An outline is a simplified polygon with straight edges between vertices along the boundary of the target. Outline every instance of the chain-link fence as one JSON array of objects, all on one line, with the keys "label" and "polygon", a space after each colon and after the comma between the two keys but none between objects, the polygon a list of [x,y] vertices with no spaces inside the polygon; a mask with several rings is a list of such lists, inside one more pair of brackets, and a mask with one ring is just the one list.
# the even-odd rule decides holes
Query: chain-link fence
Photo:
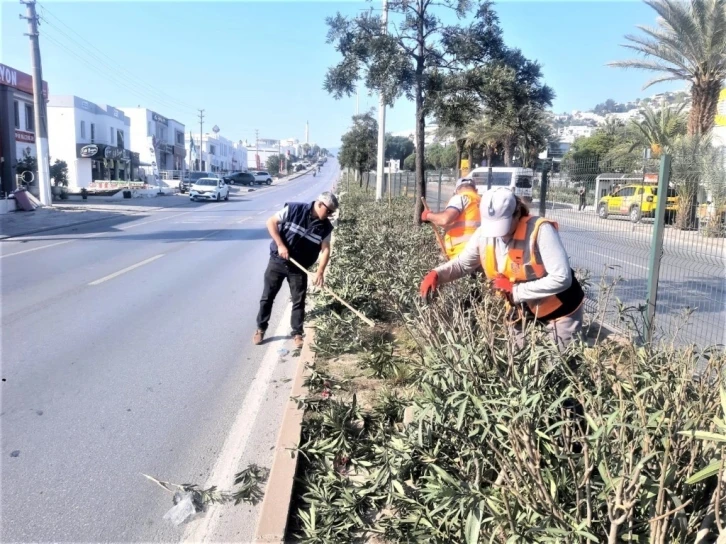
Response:
[{"label": "chain-link fence", "polygon": [[[425,172],[427,188],[426,195],[427,203],[433,211],[441,211],[453,194],[456,181],[456,172],[452,169],[443,169],[441,170],[429,170]],[[415,194],[415,172],[400,171],[393,173],[384,173],[383,186],[383,198],[406,196],[413,198]],[[370,194],[375,195],[377,177],[375,172],[364,172],[361,177],[356,173],[344,168],[341,179],[344,187],[348,184],[357,184]]]},{"label": "chain-link fence", "polygon": [[[545,216],[556,221],[573,266],[584,280],[587,295],[586,309],[595,320],[618,328],[635,330],[646,336],[646,312],[653,253],[656,249],[654,218],[658,199],[659,160],[629,159],[615,161],[578,160],[562,162],[549,174],[545,202],[540,206],[541,172],[537,174],[533,189],[532,213],[537,214],[543,206]],[[657,286],[654,328],[655,338],[672,340],[679,344],[695,343],[701,346],[726,343],[726,264],[724,250],[726,231],[726,155],[710,150],[696,155],[678,154],[672,159],[666,196],[665,225],[657,270],[650,287]],[[432,210],[441,211],[454,193],[456,179],[454,171],[427,171],[427,201]],[[391,196],[415,196],[415,173],[399,172],[384,176],[383,198]],[[343,183],[357,183],[375,195],[376,173],[363,173],[362,180],[350,172],[343,175]]]},{"label": "chain-link fence", "polygon": [[[558,222],[561,236],[574,268],[586,271],[588,307],[601,321],[620,327],[626,323],[644,333],[649,279],[657,272],[653,285],[657,285],[654,331],[657,338],[701,345],[723,344],[726,326],[724,239],[726,214],[726,179],[723,154],[709,151],[701,155],[676,154],[672,159],[666,193],[665,227],[660,252],[654,221],[657,203],[664,195],[659,194],[659,160],[604,161],[563,161],[549,177],[544,208],[546,216]],[[535,210],[541,209],[539,200],[540,188],[536,183],[533,206]]]}]

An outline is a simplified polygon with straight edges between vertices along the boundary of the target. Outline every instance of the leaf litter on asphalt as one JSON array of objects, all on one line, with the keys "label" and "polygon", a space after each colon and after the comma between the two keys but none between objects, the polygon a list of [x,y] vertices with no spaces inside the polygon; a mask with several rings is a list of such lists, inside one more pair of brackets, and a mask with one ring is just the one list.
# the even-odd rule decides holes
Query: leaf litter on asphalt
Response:
[{"label": "leaf litter on asphalt", "polygon": [[264,496],[262,484],[266,482],[269,476],[269,469],[252,464],[235,475],[232,490],[221,490],[214,486],[204,489],[196,484],[187,483],[179,484],[160,480],[152,476],[142,473],[142,475],[172,494],[174,505],[164,517],[176,525],[181,524],[193,514],[206,511],[209,505],[231,503],[237,505],[242,502],[254,505],[258,504]]}]

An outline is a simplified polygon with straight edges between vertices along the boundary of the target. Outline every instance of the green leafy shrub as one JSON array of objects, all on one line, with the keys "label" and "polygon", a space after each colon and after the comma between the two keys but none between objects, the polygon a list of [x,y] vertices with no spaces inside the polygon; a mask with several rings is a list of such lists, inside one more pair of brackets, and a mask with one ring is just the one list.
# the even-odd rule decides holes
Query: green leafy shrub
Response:
[{"label": "green leafy shrub", "polygon": [[[719,478],[693,479],[717,457],[719,443],[701,439],[721,428],[719,388],[725,382],[722,350],[639,348],[629,343],[577,344],[561,355],[541,331],[530,326],[523,349],[518,349],[504,321],[502,304],[471,279],[444,286],[434,302],[423,307],[416,294],[421,276],[437,263],[437,249],[430,228],[412,229],[411,202],[405,199],[376,204],[355,193],[344,197],[341,225],[336,234],[328,284],[381,324],[372,331],[321,294],[318,301],[329,310],[320,314],[316,324],[316,357],[325,358],[355,352],[360,366],[396,387],[395,368],[405,368],[413,393],[406,397],[386,388],[371,409],[359,407],[356,400],[331,399],[308,410],[299,451],[304,459],[303,490],[297,510],[296,538],[303,542],[600,542],[713,543],[724,490]],[[412,398],[413,422],[403,426],[404,398]],[[406,343],[394,333],[397,329],[406,333]]]}]

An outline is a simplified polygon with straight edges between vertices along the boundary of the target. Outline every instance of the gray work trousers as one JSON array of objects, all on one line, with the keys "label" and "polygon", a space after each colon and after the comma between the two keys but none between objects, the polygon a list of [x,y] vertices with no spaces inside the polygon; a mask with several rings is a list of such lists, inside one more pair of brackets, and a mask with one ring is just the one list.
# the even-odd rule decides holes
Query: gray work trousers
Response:
[{"label": "gray work trousers", "polygon": [[[579,308],[570,314],[563,317],[541,324],[550,337],[557,346],[560,352],[564,352],[572,341],[580,338],[582,334],[583,314],[583,305],[581,304]],[[516,324],[510,328],[516,344],[520,350],[524,347],[526,333],[521,326],[521,324]]]}]

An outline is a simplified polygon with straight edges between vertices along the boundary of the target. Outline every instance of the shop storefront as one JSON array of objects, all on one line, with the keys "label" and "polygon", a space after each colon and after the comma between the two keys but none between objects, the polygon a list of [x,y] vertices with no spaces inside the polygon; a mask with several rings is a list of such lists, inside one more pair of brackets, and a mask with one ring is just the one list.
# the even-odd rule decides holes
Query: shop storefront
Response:
[{"label": "shop storefront", "polygon": [[133,173],[132,171],[131,154],[128,149],[110,146],[105,144],[77,144],[77,157],[79,161],[89,161],[91,169],[91,177],[93,182],[102,181],[131,181]]},{"label": "shop storefront", "polygon": [[177,170],[179,171],[184,169],[185,160],[186,154],[186,150],[183,145],[173,145],[173,170]]},{"label": "shop storefront", "polygon": [[[0,198],[13,191],[17,186],[16,179],[18,164],[30,157],[34,158],[36,154],[33,84],[31,75],[20,71],[0,63]],[[48,84],[43,80],[42,85],[43,98],[48,99]]]}]

